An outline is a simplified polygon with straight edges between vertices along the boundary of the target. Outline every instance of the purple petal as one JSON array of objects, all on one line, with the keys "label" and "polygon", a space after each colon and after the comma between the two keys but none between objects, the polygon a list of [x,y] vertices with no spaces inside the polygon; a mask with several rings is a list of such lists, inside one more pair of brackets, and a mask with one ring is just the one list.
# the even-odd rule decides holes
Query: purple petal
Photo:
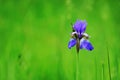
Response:
[{"label": "purple petal", "polygon": [[87,24],[86,21],[79,20],[77,21],[76,22],[73,26],[74,30],[80,33],[81,34],[85,32]]},{"label": "purple petal", "polygon": [[76,39],[71,39],[68,44],[68,48],[71,49],[71,47],[73,47],[76,43]]},{"label": "purple petal", "polygon": [[91,43],[87,40],[83,38],[82,38],[80,42],[80,49],[84,48],[90,51],[94,49],[94,48]]}]

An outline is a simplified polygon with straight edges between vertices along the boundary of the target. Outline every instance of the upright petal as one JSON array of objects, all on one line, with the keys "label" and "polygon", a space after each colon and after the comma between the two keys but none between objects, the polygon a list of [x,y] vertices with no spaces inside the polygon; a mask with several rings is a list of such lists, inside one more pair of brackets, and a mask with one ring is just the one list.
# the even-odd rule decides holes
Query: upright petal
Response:
[{"label": "upright petal", "polygon": [[86,21],[82,21],[81,25],[82,23],[80,31],[81,34],[85,32],[87,24],[87,22]]},{"label": "upright petal", "polygon": [[68,48],[71,49],[71,47],[73,47],[76,43],[76,39],[71,39],[68,44]]},{"label": "upright petal", "polygon": [[77,20],[75,24],[73,26],[74,30],[80,33],[81,34],[85,32],[87,24],[86,21],[78,20]]},{"label": "upright petal", "polygon": [[90,51],[94,49],[94,48],[91,43],[87,40],[83,38],[82,38],[80,42],[80,49],[82,49],[82,48],[86,49]]}]

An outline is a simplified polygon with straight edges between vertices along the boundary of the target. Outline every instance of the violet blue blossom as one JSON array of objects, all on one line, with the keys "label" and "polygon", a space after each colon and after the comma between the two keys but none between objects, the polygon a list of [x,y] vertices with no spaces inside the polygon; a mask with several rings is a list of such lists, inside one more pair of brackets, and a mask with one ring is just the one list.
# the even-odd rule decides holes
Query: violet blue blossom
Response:
[{"label": "violet blue blossom", "polygon": [[79,51],[79,49],[85,49],[90,51],[94,49],[94,48],[91,43],[90,43],[88,39],[89,39],[89,35],[86,33],[85,32],[87,24],[86,21],[78,20],[77,20],[75,24],[74,24],[72,28],[73,28],[73,31],[71,35],[71,38],[68,44],[68,48],[71,49],[71,47],[75,46],[76,44],[76,49],[78,53]]}]

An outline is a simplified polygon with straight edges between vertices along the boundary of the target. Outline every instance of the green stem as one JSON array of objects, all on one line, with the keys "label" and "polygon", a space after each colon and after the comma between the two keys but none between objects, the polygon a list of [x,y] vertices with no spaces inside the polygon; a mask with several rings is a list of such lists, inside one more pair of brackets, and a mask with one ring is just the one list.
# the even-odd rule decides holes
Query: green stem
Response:
[{"label": "green stem", "polygon": [[97,80],[97,65],[96,56],[95,59],[95,69],[96,73],[95,71],[96,75],[95,73],[96,77],[95,80]]},{"label": "green stem", "polygon": [[116,56],[115,60],[116,64],[117,75],[116,80],[119,80],[119,68],[118,61],[118,57],[116,53],[115,57]]},{"label": "green stem", "polygon": [[109,55],[108,44],[107,46],[107,50],[108,62],[109,74],[109,76],[110,80],[111,80],[111,75],[110,64],[110,59]]},{"label": "green stem", "polygon": [[79,80],[79,53],[77,53],[76,56],[76,80]]},{"label": "green stem", "polygon": [[102,68],[103,76],[103,80],[105,80],[104,71],[104,63],[102,63]]}]

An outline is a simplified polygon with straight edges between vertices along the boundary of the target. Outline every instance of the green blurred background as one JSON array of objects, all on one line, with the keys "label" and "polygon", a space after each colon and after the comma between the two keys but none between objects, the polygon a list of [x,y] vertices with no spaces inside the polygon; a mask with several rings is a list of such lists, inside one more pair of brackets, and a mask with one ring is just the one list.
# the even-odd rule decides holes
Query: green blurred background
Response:
[{"label": "green blurred background", "polygon": [[[112,80],[120,80],[120,41],[119,43],[120,37],[120,0],[0,0],[0,80],[76,80],[76,49],[75,47],[70,50],[67,46],[70,39],[70,35],[72,30],[71,27],[71,23],[75,23],[76,19],[86,20],[88,24],[86,32],[91,36],[90,41],[94,47],[94,51],[80,50],[79,55],[79,80],[110,80],[110,75]],[[110,65],[108,64],[110,61]],[[109,54],[109,59],[108,57]]]}]

